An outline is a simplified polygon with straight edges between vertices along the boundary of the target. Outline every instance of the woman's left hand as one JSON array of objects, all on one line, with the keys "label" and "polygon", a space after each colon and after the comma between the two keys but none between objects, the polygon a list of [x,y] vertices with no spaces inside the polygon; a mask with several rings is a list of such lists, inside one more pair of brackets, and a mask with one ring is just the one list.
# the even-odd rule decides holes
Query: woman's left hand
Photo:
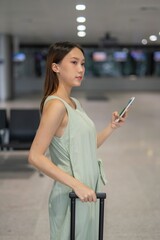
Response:
[{"label": "woman's left hand", "polygon": [[119,115],[117,111],[116,111],[112,113],[111,123],[111,127],[114,129],[115,129],[122,126],[124,124],[127,117],[127,112],[124,113],[123,117],[120,117],[119,119]]}]

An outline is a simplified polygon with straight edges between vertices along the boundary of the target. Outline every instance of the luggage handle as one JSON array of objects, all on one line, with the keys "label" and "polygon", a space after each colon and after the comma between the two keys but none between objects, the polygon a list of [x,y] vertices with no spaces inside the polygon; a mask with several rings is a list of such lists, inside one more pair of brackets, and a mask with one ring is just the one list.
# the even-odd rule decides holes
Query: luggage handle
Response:
[{"label": "luggage handle", "polygon": [[[103,240],[103,233],[104,217],[104,201],[106,198],[106,193],[96,193],[97,200],[98,198],[99,200],[99,240]],[[70,234],[71,240],[75,240],[75,219],[76,203],[76,198],[78,198],[78,197],[74,192],[70,192],[69,195],[69,196],[71,200],[71,223]]]}]

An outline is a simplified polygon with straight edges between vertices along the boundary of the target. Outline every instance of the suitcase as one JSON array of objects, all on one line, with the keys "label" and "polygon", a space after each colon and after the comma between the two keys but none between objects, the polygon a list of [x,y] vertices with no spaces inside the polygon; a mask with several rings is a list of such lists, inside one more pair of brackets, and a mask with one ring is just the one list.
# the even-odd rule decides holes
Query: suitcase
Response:
[{"label": "suitcase", "polygon": [[[106,198],[106,193],[96,193],[97,199],[99,199],[99,238],[97,239],[102,240],[103,240],[103,233],[104,217],[104,202]],[[69,196],[71,200],[71,215],[70,236],[70,240],[75,240],[75,220],[76,204],[76,198],[78,198],[74,192],[70,192],[69,195]]]}]

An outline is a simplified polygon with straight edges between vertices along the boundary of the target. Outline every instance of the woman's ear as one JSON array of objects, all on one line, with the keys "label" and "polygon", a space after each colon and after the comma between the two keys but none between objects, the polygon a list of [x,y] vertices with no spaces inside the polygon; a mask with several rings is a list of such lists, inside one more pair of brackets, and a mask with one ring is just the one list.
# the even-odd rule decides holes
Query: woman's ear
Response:
[{"label": "woman's ear", "polygon": [[58,64],[54,63],[52,63],[52,69],[55,73],[59,73],[59,68]]}]

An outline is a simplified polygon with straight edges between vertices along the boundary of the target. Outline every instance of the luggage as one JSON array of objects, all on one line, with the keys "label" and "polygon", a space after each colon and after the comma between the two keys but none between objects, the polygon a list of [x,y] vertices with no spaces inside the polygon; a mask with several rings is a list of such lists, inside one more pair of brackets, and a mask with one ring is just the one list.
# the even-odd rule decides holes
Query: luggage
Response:
[{"label": "luggage", "polygon": [[[104,216],[104,201],[106,198],[106,193],[96,193],[97,199],[99,199],[99,240],[103,240],[103,232]],[[69,196],[71,200],[71,221],[70,236],[70,240],[76,240],[75,237],[75,220],[76,204],[76,198],[78,198],[74,192],[70,192],[69,195]]]}]

